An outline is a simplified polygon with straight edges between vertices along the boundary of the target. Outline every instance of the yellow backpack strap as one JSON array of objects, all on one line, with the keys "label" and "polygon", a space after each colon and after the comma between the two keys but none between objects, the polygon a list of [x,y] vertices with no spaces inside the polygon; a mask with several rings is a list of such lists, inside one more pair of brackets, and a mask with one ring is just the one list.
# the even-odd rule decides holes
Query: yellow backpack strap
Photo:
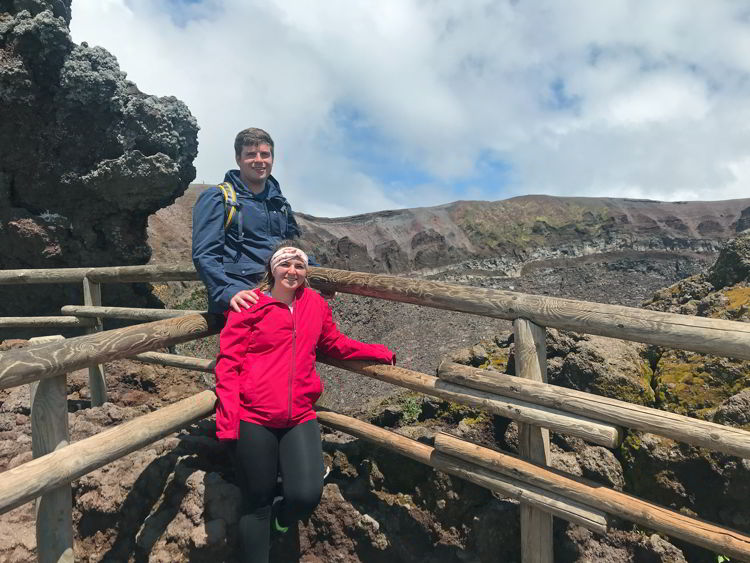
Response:
[{"label": "yellow backpack strap", "polygon": [[235,213],[235,210],[238,206],[236,193],[231,183],[225,182],[218,185],[218,189],[222,192],[224,200],[226,212],[226,218],[224,228],[227,229],[231,223]]}]

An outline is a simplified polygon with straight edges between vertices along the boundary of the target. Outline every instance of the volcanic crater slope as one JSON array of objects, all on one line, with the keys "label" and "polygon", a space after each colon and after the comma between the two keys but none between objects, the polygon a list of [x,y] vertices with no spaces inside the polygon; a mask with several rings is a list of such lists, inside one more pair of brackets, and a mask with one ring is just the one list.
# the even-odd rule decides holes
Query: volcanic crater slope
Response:
[{"label": "volcanic crater slope", "polygon": [[[296,213],[303,232],[303,242],[324,265],[348,270],[397,273],[418,272],[423,275],[475,273],[499,276],[517,276],[529,262],[590,256],[594,254],[628,252],[668,252],[690,257],[703,256],[712,261],[723,242],[750,226],[750,199],[709,202],[662,202],[646,200],[541,196],[522,196],[495,202],[461,201],[441,206],[385,211],[340,218],[322,218]],[[153,250],[151,263],[189,261],[191,209],[199,193],[211,185],[193,185],[172,205],[156,213],[149,219],[149,242]]]}]

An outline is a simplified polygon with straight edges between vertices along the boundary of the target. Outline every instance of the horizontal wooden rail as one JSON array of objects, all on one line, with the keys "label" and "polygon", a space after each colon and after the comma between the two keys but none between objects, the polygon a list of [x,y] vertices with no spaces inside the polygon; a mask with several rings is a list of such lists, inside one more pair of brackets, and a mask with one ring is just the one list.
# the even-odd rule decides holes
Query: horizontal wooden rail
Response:
[{"label": "horizontal wooden rail", "polygon": [[750,536],[713,524],[605,487],[599,484],[570,476],[561,472],[541,467],[508,454],[473,444],[444,433],[436,435],[435,447],[438,452],[450,457],[463,459],[524,482],[602,510],[608,513],[716,552],[746,561],[750,560]]},{"label": "horizontal wooden rail", "polygon": [[221,315],[201,314],[186,316],[136,325],[77,337],[60,342],[54,342],[3,352],[0,356],[0,389],[26,384],[37,380],[62,374],[103,362],[131,356],[135,354],[196,339],[217,333],[223,325],[224,319]]},{"label": "horizontal wooden rail", "polygon": [[718,424],[580,391],[534,381],[522,380],[514,376],[453,363],[445,362],[438,369],[439,378],[460,385],[518,399],[634,429],[653,433],[678,441],[745,458],[750,458],[750,431]]},{"label": "horizontal wooden rail", "polygon": [[33,328],[50,327],[59,327],[63,328],[76,327],[93,327],[97,322],[90,319],[80,319],[75,317],[65,316],[39,316],[37,317],[0,317],[0,328],[4,328],[8,327],[19,328],[29,327]]},{"label": "horizontal wooden rail", "polygon": [[111,318],[150,321],[160,320],[188,315],[205,313],[206,311],[192,310],[118,307],[100,306],[86,306],[69,305],[61,307],[61,314],[78,317]]},{"label": "horizontal wooden rail", "polygon": [[580,525],[599,533],[606,533],[608,522],[604,512],[554,494],[486,469],[473,463],[458,459],[436,458],[434,448],[425,444],[353,418],[329,411],[317,411],[318,419],[322,424],[373,443],[380,447],[398,453],[423,464],[437,468],[447,473],[452,474],[507,497],[523,501],[563,519]]},{"label": "horizontal wooden rail", "polygon": [[524,318],[542,326],[593,334],[716,355],[750,359],[750,324],[732,321],[660,312],[621,306],[457,285],[418,279],[311,267],[309,281],[317,288],[338,291],[510,320]]},{"label": "horizontal wooden rail", "polygon": [[170,265],[144,265],[109,267],[34,269],[0,270],[0,285],[63,283],[75,283],[80,282],[85,278],[98,283],[125,282],[191,281],[199,279],[193,265],[189,263]]},{"label": "horizontal wooden rail", "polygon": [[[605,423],[601,423],[575,415],[561,415],[561,411],[541,407],[513,399],[502,398],[493,394],[443,382],[432,376],[393,366],[357,361],[340,361],[320,356],[321,362],[390,383],[459,403],[481,408],[495,414],[553,429],[562,433],[580,437],[588,441],[612,448],[617,446],[621,441],[622,433],[618,427]],[[210,360],[182,357],[175,355],[148,353],[132,357],[150,363],[162,363],[178,367],[212,373],[214,362]]]},{"label": "horizontal wooden rail", "polygon": [[579,437],[590,442],[611,448],[618,447],[622,438],[622,431],[617,426],[574,415],[567,415],[558,410],[539,406],[526,402],[441,381],[435,377],[418,372],[398,367],[361,361],[341,361],[323,357],[319,359],[327,364],[426,394],[447,400],[480,408],[494,414],[511,418],[518,421],[543,427],[565,434]]},{"label": "horizontal wooden rail", "polygon": [[162,365],[186,369],[208,373],[214,373],[215,364],[215,360],[197,358],[175,354],[171,354],[155,352],[145,352],[131,357],[130,359],[136,360],[150,364]]},{"label": "horizontal wooden rail", "polygon": [[[750,326],[746,323],[652,311],[635,308],[520,293],[494,289],[478,288],[417,279],[314,267],[310,269],[309,278],[314,287],[505,319],[524,318],[538,325],[723,356],[750,359]],[[77,282],[86,277],[95,282],[116,282],[194,280],[198,277],[191,264],[160,265],[95,268],[76,268],[0,271],[0,284]]]},{"label": "horizontal wooden rail", "polygon": [[203,392],[84,439],[6,471],[0,474],[0,512],[5,512],[92,471],[151,443],[195,421],[214,413],[215,395],[211,390]]}]

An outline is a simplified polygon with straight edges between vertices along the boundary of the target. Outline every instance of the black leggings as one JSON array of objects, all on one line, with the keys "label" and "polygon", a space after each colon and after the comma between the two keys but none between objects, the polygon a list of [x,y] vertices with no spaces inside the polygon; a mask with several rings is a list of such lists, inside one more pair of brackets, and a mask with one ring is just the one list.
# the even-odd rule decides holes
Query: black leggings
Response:
[{"label": "black leggings", "polygon": [[241,421],[236,452],[240,483],[245,507],[245,514],[240,521],[240,539],[243,563],[264,563],[268,561],[271,519],[271,510],[277,483],[277,474],[281,472],[284,497],[276,514],[281,525],[286,526],[311,514],[320,501],[322,492],[324,467],[323,462],[320,429],[316,419],[291,428],[277,429]]}]

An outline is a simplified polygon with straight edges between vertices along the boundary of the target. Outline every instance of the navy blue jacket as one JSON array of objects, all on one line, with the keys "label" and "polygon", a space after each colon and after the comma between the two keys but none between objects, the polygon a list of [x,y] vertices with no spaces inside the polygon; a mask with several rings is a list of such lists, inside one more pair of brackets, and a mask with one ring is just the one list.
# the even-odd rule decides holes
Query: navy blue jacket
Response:
[{"label": "navy blue jacket", "polygon": [[268,259],[281,241],[299,237],[300,231],[289,204],[281,192],[278,182],[271,175],[266,182],[264,192],[255,196],[241,181],[239,170],[231,170],[226,173],[224,181],[231,182],[235,189],[242,221],[240,225],[240,213],[236,212],[229,227],[225,230],[225,204],[221,191],[214,187],[206,189],[199,197],[193,209],[192,256],[195,267],[207,290],[210,312],[223,313],[229,309],[229,302],[236,293],[244,289],[252,289],[262,277]]}]

